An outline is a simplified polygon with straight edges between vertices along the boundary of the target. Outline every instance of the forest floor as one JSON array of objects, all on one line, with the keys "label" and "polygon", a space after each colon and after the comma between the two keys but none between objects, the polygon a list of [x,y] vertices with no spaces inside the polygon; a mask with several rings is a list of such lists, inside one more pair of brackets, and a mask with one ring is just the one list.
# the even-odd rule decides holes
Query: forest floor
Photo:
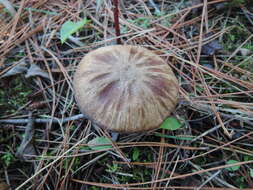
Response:
[{"label": "forest floor", "polygon": [[[108,189],[201,189],[215,190],[225,189],[253,189],[253,10],[252,1],[242,0],[170,0],[139,0],[119,1],[119,36],[115,22],[114,0],[92,0],[88,1],[74,0],[39,0],[0,0],[0,184],[0,190],[7,189],[85,189],[89,190]],[[141,133],[121,134],[116,137],[102,129],[94,127],[90,121],[82,117],[75,101],[72,84],[73,75],[77,65],[85,54],[100,47],[120,43],[125,44],[138,45],[148,48],[162,57],[172,68],[180,84],[180,98],[176,109],[170,118],[172,122],[167,127]]]}]

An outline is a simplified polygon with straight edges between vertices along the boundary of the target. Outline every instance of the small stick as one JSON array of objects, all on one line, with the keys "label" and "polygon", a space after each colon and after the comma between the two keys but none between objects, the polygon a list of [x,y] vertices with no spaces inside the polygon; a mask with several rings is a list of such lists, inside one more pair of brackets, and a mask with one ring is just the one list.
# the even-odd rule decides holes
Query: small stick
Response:
[{"label": "small stick", "polygon": [[[52,123],[65,123],[69,121],[77,120],[82,118],[86,118],[86,116],[82,114],[78,114],[78,115],[73,116],[62,119],[60,118],[52,118]],[[29,119],[2,119],[1,118],[0,123],[17,124],[25,124],[29,122],[31,120]],[[38,118],[33,120],[35,121],[33,122],[38,123],[46,123],[51,121],[51,118],[43,119]]]},{"label": "small stick", "polygon": [[118,0],[113,0],[114,10],[113,8],[114,16],[115,31],[117,38],[118,36],[117,40],[117,44],[121,44],[121,41],[119,37],[120,36],[120,32],[119,19],[119,13],[118,4],[119,4]]}]

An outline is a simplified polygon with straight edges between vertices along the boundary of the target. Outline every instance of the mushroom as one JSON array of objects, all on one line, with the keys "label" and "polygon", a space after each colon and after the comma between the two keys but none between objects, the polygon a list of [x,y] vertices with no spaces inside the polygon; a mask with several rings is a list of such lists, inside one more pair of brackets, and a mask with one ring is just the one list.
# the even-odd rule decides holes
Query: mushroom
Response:
[{"label": "mushroom", "polygon": [[108,130],[121,133],[141,132],[157,128],[172,112],[178,102],[178,82],[169,65],[161,58],[148,49],[142,47],[129,45],[114,45],[112,46],[102,47],[88,53],[81,61],[75,73],[73,82],[76,100],[82,113],[86,115],[99,126]]}]

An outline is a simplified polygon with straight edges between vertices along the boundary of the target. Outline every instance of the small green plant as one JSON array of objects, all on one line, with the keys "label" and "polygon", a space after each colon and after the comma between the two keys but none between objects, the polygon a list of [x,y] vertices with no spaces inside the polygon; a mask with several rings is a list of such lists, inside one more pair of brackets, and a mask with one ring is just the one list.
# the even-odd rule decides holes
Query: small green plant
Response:
[{"label": "small green plant", "polygon": [[1,158],[4,163],[4,164],[6,167],[10,166],[11,162],[12,164],[14,160],[14,157],[12,153],[8,152],[4,154]]},{"label": "small green plant", "polygon": [[72,161],[72,159],[74,159],[74,163],[72,164],[71,169],[73,171],[77,170],[80,166],[80,158],[76,157],[74,158],[66,158],[63,163],[63,167],[64,169],[68,169],[69,165]]},{"label": "small green plant", "polygon": [[135,161],[139,159],[140,154],[140,150],[136,147],[133,149],[133,156],[132,157],[133,161]]},{"label": "small green plant", "polygon": [[246,44],[242,46],[242,47],[247,49],[253,51],[253,44],[251,43],[246,43]]},{"label": "small green plant", "polygon": [[235,179],[235,183],[239,186],[240,189],[246,188],[245,179],[245,177],[243,176],[239,176]]},{"label": "small green plant", "polygon": [[14,91],[15,89],[18,93],[19,92],[16,96],[11,99],[10,99],[8,103],[17,108],[20,108],[18,107],[25,105],[23,104],[27,103],[27,99],[28,95],[32,92],[29,90],[21,92],[24,89],[18,87],[21,87],[24,85],[20,85],[18,86],[16,87],[18,88],[14,88]]},{"label": "small green plant", "polygon": [[118,171],[120,168],[118,165],[119,164],[115,164],[111,165],[107,164],[106,165],[108,169],[105,170],[110,173],[114,173]]},{"label": "small green plant", "polygon": [[[240,166],[234,166],[226,168],[227,170],[231,171],[235,171],[239,170]],[[238,163],[238,161],[234,160],[230,160],[226,162],[227,165],[232,164]]]},{"label": "small green plant", "polygon": [[25,105],[28,101],[28,95],[32,93],[32,91],[29,87],[29,86],[25,84],[22,78],[18,76],[10,82],[8,90],[7,88],[0,88],[0,106],[6,109],[1,109],[0,113],[11,113],[16,112],[17,109]]},{"label": "small green plant", "polygon": [[60,30],[60,35],[61,43],[63,44],[71,35],[75,33],[82,28],[82,27],[90,22],[91,21],[86,18],[84,18],[84,19],[78,22],[66,21],[62,26]]},{"label": "small green plant", "polygon": [[240,17],[236,17],[238,18],[235,18],[228,23],[227,22],[227,27],[233,27],[229,31],[228,33],[224,34],[224,38],[222,46],[224,47],[224,50],[229,51],[233,51],[242,43],[246,40],[248,35],[250,35],[248,32],[247,27],[240,21]]},{"label": "small green plant", "polygon": [[170,116],[172,117],[168,117],[161,125],[160,128],[170,130],[175,130],[179,129],[182,125],[182,124],[179,120],[174,117]]}]

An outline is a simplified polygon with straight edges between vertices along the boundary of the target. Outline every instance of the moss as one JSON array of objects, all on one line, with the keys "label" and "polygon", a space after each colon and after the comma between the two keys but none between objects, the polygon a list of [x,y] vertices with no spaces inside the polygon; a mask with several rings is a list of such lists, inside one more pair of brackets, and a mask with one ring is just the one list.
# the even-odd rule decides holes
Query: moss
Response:
[{"label": "moss", "polygon": [[10,81],[8,85],[1,85],[0,92],[0,106],[5,109],[1,109],[1,113],[8,114],[13,113],[22,106],[28,102],[28,96],[32,91],[30,87],[25,83],[22,77],[16,77]]}]

